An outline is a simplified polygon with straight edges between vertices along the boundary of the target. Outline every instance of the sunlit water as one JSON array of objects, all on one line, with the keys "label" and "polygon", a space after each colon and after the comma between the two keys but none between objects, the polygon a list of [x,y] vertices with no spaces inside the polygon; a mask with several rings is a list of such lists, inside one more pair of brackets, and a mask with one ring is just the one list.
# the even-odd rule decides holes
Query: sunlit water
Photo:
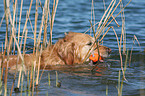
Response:
[{"label": "sunlit water", "polygon": [[[104,39],[104,45],[112,49],[112,53],[110,57],[103,63],[98,66],[95,71],[91,72],[92,67],[88,65],[78,66],[75,67],[71,66],[66,66],[58,71],[59,82],[61,82],[61,87],[59,88],[55,87],[55,82],[56,80],[55,75],[55,71],[44,71],[41,81],[38,87],[33,94],[38,95],[48,95],[48,96],[52,95],[57,96],[57,95],[62,96],[94,96],[106,96],[106,88],[108,88],[108,96],[117,96],[118,92],[117,90],[118,82],[118,76],[119,70],[121,70],[120,66],[117,41],[113,31],[110,30]],[[145,0],[132,0],[125,10],[125,23],[127,42],[126,42],[129,53],[131,49],[133,45],[133,48],[132,60],[130,66],[127,66],[126,77],[127,81],[124,81],[123,88],[123,96],[144,96],[145,94],[145,37]],[[89,21],[91,17],[91,0],[60,0],[59,3],[56,15],[55,20],[53,31],[53,44],[60,38],[64,37],[64,32],[72,31],[77,32],[85,32],[90,26]],[[103,0],[94,0],[96,23],[100,20],[104,12]],[[25,21],[26,16],[26,12],[29,7],[30,0],[24,0],[21,27],[21,32],[22,32]],[[4,42],[5,30],[6,30],[5,19],[0,28],[0,47],[2,47],[1,43]],[[32,11],[31,9],[30,18],[33,25],[34,25],[35,11],[35,0],[33,2]],[[0,0],[0,21],[4,14],[3,0]],[[9,74],[8,79],[8,89],[11,89],[12,82],[13,80],[13,76]],[[28,36],[33,38],[33,33],[30,25],[28,22]],[[121,32],[121,27],[118,28],[116,24],[112,23],[119,37]],[[27,41],[27,48],[33,48],[33,40],[29,39]],[[41,20],[42,9],[39,7],[38,25],[40,24]],[[138,39],[141,47],[139,47],[136,41],[134,46],[133,41],[134,34]],[[48,72],[50,72],[51,80],[51,86],[48,86]],[[121,26],[121,18],[120,14],[116,19]],[[129,0],[123,0],[124,7]],[[106,8],[111,0],[106,0]],[[13,92],[13,95],[20,95],[20,93]],[[18,0],[19,6],[18,11],[20,8],[20,0]],[[42,1],[42,5],[44,5],[44,1]],[[31,49],[28,53],[33,51]],[[39,31],[39,25],[37,29]],[[12,11],[12,6],[11,9]],[[15,86],[16,88],[16,83]]]}]

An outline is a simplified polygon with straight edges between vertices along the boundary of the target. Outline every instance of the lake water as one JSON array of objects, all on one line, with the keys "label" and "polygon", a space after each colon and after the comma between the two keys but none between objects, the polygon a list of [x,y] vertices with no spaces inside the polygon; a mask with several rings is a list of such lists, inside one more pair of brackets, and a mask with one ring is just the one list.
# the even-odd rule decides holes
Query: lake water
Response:
[{"label": "lake water", "polygon": [[[58,72],[59,81],[62,83],[60,88],[55,87],[55,71],[44,71],[42,79],[38,88],[34,93],[35,95],[42,96],[48,94],[48,96],[102,96],[106,96],[106,88],[108,88],[108,96],[117,96],[118,77],[119,70],[121,70],[120,66],[120,62],[118,62],[119,58],[117,41],[113,31],[111,29],[107,34],[104,39],[104,45],[111,48],[112,50],[111,56],[102,65],[104,66],[99,67],[97,72],[93,73],[92,74],[90,70],[86,70],[91,66],[84,65],[86,66],[84,68],[76,67],[73,71],[68,69],[67,67],[65,71],[60,69]],[[132,44],[134,49],[133,50],[131,66],[128,66],[126,72],[126,79],[129,81],[124,81],[123,90],[123,96],[145,96],[145,0],[132,0],[132,2],[128,5],[124,11],[125,13],[125,23],[127,42],[126,40],[127,47],[130,53],[132,46]],[[53,31],[53,44],[60,38],[64,37],[64,32],[72,31],[75,32],[85,32],[90,26],[89,21],[91,17],[91,0],[60,0],[58,6]],[[96,22],[99,22],[104,12],[103,0],[94,0],[95,12]],[[22,17],[21,28],[21,32],[22,32],[25,21],[26,16],[26,12],[29,8],[30,0],[24,0]],[[0,29],[0,48],[2,47],[1,44],[5,39],[5,32],[6,28],[5,21],[4,19]],[[30,15],[31,22],[34,26],[35,16],[35,0],[34,0]],[[3,0],[0,0],[0,21],[4,14],[4,9]],[[9,74],[8,79],[8,89],[10,89],[13,81],[13,76]],[[120,37],[121,27],[118,28],[115,23],[110,24],[113,26],[118,34],[118,37]],[[28,24],[28,36],[33,38],[33,32],[29,23]],[[27,45],[28,49],[33,47],[33,40],[28,39]],[[40,24],[41,20],[42,9],[39,7],[38,25]],[[141,47],[138,46],[137,41],[133,46],[133,40],[134,35],[137,37]],[[48,72],[50,72],[51,78],[51,86],[48,86]],[[116,19],[121,26],[121,14]],[[124,7],[130,0],[123,0]],[[106,0],[106,6],[108,6],[111,0]],[[20,8],[20,0],[18,0],[18,11]],[[21,94],[13,92],[13,94],[18,96]],[[41,0],[42,5],[44,5],[44,0]],[[37,29],[39,31],[39,25]],[[109,60],[109,59],[113,59],[113,61]],[[27,52],[32,52],[31,50]],[[119,11],[119,9],[115,12]],[[25,95],[25,93],[22,94]],[[12,7],[11,8],[12,11]]]}]

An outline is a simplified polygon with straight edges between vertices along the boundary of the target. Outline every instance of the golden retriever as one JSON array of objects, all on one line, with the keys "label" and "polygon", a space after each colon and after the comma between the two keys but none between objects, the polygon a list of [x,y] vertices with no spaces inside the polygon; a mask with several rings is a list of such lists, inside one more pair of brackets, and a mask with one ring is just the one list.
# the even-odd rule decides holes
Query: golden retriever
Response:
[{"label": "golden retriever", "polygon": [[[43,68],[44,66],[51,67],[53,65],[65,65],[82,64],[84,62],[90,60],[88,59],[90,54],[98,53],[98,50],[100,55],[100,56],[104,57],[108,57],[111,51],[111,49],[107,47],[101,45],[97,46],[94,38],[87,34],[71,32],[67,33],[64,38],[60,39],[53,45],[48,47],[44,50],[42,52],[40,55],[41,58],[40,63],[40,67]],[[34,61],[39,60],[37,59],[39,58],[32,54],[25,54],[24,59],[24,64],[26,68],[28,68],[32,66],[33,63],[34,65]],[[9,65],[7,66],[11,67],[11,70],[15,70],[17,61],[17,56],[15,55],[11,55],[13,56],[9,56]],[[4,68],[7,62],[7,58],[4,58],[3,61],[3,66]],[[18,64],[18,68],[21,63],[22,60],[19,60]],[[1,61],[2,61],[1,57],[0,60]],[[36,63],[37,65],[37,62]]]}]

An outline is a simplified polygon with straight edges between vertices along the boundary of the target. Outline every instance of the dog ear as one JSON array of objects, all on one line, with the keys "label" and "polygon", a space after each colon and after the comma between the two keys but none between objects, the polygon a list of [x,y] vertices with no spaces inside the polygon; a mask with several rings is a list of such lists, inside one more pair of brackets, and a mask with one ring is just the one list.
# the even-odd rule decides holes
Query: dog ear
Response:
[{"label": "dog ear", "polygon": [[68,42],[72,40],[71,39],[78,33],[72,32],[71,31],[67,34],[66,32],[64,39],[63,37],[64,42]]},{"label": "dog ear", "polygon": [[73,36],[66,35],[63,39],[64,42],[69,42]]},{"label": "dog ear", "polygon": [[74,43],[70,43],[70,44],[66,46],[62,46],[65,48],[62,48],[58,49],[58,56],[64,61],[66,65],[72,65],[74,62],[74,48],[75,44]]}]

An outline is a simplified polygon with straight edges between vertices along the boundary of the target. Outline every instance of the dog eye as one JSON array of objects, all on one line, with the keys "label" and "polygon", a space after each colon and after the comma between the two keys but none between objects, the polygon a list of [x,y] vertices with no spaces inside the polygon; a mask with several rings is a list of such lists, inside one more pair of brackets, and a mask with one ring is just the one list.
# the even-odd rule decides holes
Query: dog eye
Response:
[{"label": "dog eye", "polygon": [[86,44],[90,46],[92,45],[92,42],[90,42],[88,43]]}]

